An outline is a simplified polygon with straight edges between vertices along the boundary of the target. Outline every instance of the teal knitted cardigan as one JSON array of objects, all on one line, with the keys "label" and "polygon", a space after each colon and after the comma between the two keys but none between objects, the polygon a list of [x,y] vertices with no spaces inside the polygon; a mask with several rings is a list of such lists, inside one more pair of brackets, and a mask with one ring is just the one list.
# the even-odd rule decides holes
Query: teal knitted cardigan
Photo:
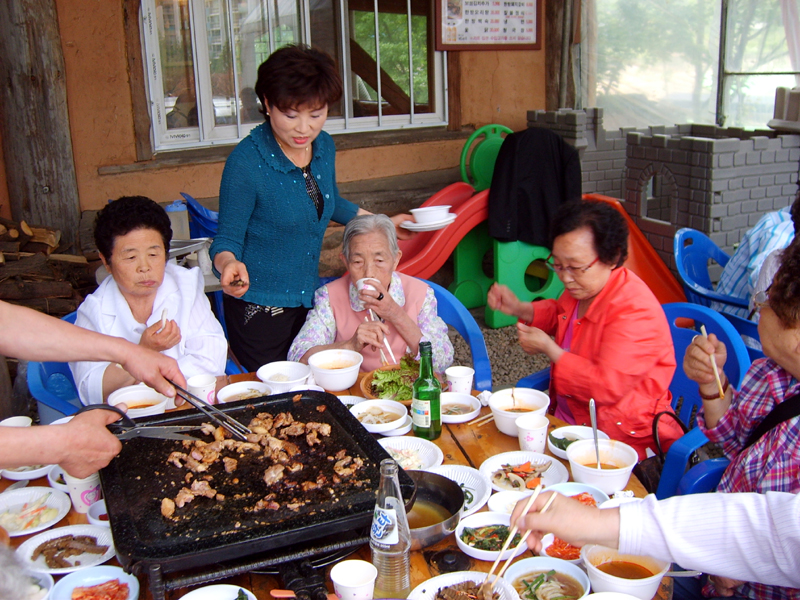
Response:
[{"label": "teal knitted cardigan", "polygon": [[240,142],[228,158],[222,175],[219,204],[219,228],[210,249],[212,260],[219,252],[230,251],[247,266],[251,286],[242,298],[246,301],[265,306],[296,307],[311,307],[315,290],[318,286],[318,266],[324,233],[330,220],[345,224],[357,214],[358,206],[340,197],[335,178],[335,146],[330,135],[322,131],[313,143],[311,170],[324,198],[324,210],[321,218],[317,218],[317,209],[307,193],[302,172],[285,155],[278,145],[268,122],[252,130],[249,136]]}]

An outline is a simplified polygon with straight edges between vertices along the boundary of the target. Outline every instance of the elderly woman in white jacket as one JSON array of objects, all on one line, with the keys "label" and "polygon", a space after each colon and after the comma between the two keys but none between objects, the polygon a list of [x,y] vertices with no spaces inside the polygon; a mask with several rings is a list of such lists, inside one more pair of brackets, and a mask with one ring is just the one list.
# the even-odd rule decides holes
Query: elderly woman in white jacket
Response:
[{"label": "elderly woman in white jacket", "polygon": [[[79,307],[76,325],[105,334],[123,338],[174,358],[187,379],[198,374],[224,375],[227,353],[227,342],[222,329],[212,312],[204,290],[203,276],[199,269],[186,269],[167,262],[168,250],[172,234],[169,218],[163,208],[148,198],[132,196],[121,198],[107,205],[98,215],[95,231],[95,239],[103,264],[111,274]],[[119,365],[94,362],[72,362],[70,366],[83,404],[103,403],[114,390],[137,383],[136,379]]]}]

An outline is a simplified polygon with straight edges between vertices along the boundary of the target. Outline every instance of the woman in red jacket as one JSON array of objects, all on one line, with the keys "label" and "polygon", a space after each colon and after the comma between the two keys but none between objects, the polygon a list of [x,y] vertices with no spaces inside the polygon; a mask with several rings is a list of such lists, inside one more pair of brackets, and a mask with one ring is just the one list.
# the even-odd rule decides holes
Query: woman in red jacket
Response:
[{"label": "woman in red jacket", "polygon": [[[627,258],[628,227],[619,211],[603,202],[583,200],[562,205],[551,225],[551,258],[547,261],[565,286],[565,291],[558,300],[521,302],[507,286],[496,284],[489,290],[488,301],[490,308],[518,317],[518,335],[521,346],[528,354],[543,353],[551,359],[551,412],[570,424],[589,425],[588,403],[591,397],[597,402],[598,426],[613,439],[629,444],[644,458],[646,448],[654,449],[652,422],[656,413],[670,409],[671,394],[669,388],[676,366],[670,328],[660,304],[646,284],[635,274],[622,266]],[[661,420],[659,430],[662,447],[666,448],[683,433],[672,420]]]}]

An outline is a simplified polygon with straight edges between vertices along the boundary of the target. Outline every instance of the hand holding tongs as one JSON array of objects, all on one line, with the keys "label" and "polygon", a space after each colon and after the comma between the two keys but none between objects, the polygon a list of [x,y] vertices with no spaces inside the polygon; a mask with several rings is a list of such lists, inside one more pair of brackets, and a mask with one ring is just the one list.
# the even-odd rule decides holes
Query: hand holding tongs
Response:
[{"label": "hand holding tongs", "polygon": [[179,386],[172,381],[167,380],[176,390],[176,394],[202,412],[210,419],[219,426],[223,427],[236,437],[243,441],[247,441],[245,435],[253,433],[250,429],[238,421]]},{"label": "hand holding tongs", "polygon": [[124,412],[116,406],[105,404],[92,404],[79,409],[78,414],[92,410],[106,410],[118,413],[121,417],[121,421],[109,424],[107,428],[120,440],[127,440],[139,437],[185,441],[200,441],[196,438],[180,432],[191,431],[200,429],[201,425],[167,426],[147,426],[138,424]]}]

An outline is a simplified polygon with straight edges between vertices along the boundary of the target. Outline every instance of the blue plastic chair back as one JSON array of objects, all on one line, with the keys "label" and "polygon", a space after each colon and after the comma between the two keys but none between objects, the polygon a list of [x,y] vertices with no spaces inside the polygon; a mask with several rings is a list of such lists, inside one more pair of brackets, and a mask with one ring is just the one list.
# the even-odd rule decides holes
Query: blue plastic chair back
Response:
[{"label": "blue plastic chair back", "polygon": [[676,232],[674,239],[674,254],[678,273],[688,300],[693,303],[708,306],[714,301],[730,305],[737,308],[748,308],[748,300],[715,292],[709,274],[709,260],[714,261],[723,268],[731,257],[722,250],[705,234],[690,228],[684,228]]},{"label": "blue plastic chair back", "polygon": [[677,489],[677,495],[682,495],[700,493],[707,493],[715,491],[724,472],[731,462],[726,458],[715,458],[701,462],[690,469],[681,479]]},{"label": "blue plastic chair back", "polygon": [[473,365],[475,372],[475,389],[482,391],[492,389],[492,376],[490,363],[483,334],[480,328],[472,315],[454,295],[444,288],[430,281],[421,280],[433,289],[437,302],[437,314],[447,324],[455,328],[468,344],[471,350]]},{"label": "blue plastic chair back", "polygon": [[[743,338],[749,354],[751,362],[764,357],[764,353],[760,346],[760,337],[757,323],[723,311],[722,315],[733,325],[736,330]],[[758,347],[753,345],[753,341],[758,342]],[[750,339],[744,339],[745,336]]]},{"label": "blue plastic chair back", "polygon": [[[37,400],[39,407],[40,423],[47,424],[61,417],[71,415],[77,412],[81,405],[76,387],[68,363],[60,362],[36,362],[32,361],[28,363],[27,376],[27,382],[30,393]],[[62,320],[72,323],[76,321],[77,311],[65,316]]]},{"label": "blue plastic chair back", "polygon": [[[222,328],[227,341],[228,338],[227,328],[224,313],[223,300],[223,292],[219,290],[207,293],[216,317],[222,327]],[[244,372],[231,357],[230,348],[228,357],[229,356],[226,362],[226,367],[225,371],[226,375],[232,375],[239,374]]]},{"label": "blue plastic chair back", "polygon": [[190,219],[189,225],[191,237],[196,238],[207,237],[212,238],[217,234],[219,213],[206,208],[188,194],[180,192],[186,201]]},{"label": "blue plastic chair back", "polygon": [[[697,383],[689,379],[685,374],[682,367],[684,354],[693,337],[700,333],[700,325],[705,325],[707,332],[716,336],[726,347],[728,356],[724,370],[730,382],[734,387],[738,387],[750,366],[750,359],[746,346],[738,333],[726,319],[710,309],[699,305],[688,303],[670,303],[663,306],[672,334],[677,366],[670,388],[673,396],[672,406],[683,422],[692,430],[674,443],[667,453],[658,488],[656,494],[660,500],[677,494],[679,482],[686,471],[690,454],[708,441],[704,434],[696,427],[696,411],[702,406]],[[692,319],[694,323],[692,328],[682,327],[675,321],[679,319]]]}]

